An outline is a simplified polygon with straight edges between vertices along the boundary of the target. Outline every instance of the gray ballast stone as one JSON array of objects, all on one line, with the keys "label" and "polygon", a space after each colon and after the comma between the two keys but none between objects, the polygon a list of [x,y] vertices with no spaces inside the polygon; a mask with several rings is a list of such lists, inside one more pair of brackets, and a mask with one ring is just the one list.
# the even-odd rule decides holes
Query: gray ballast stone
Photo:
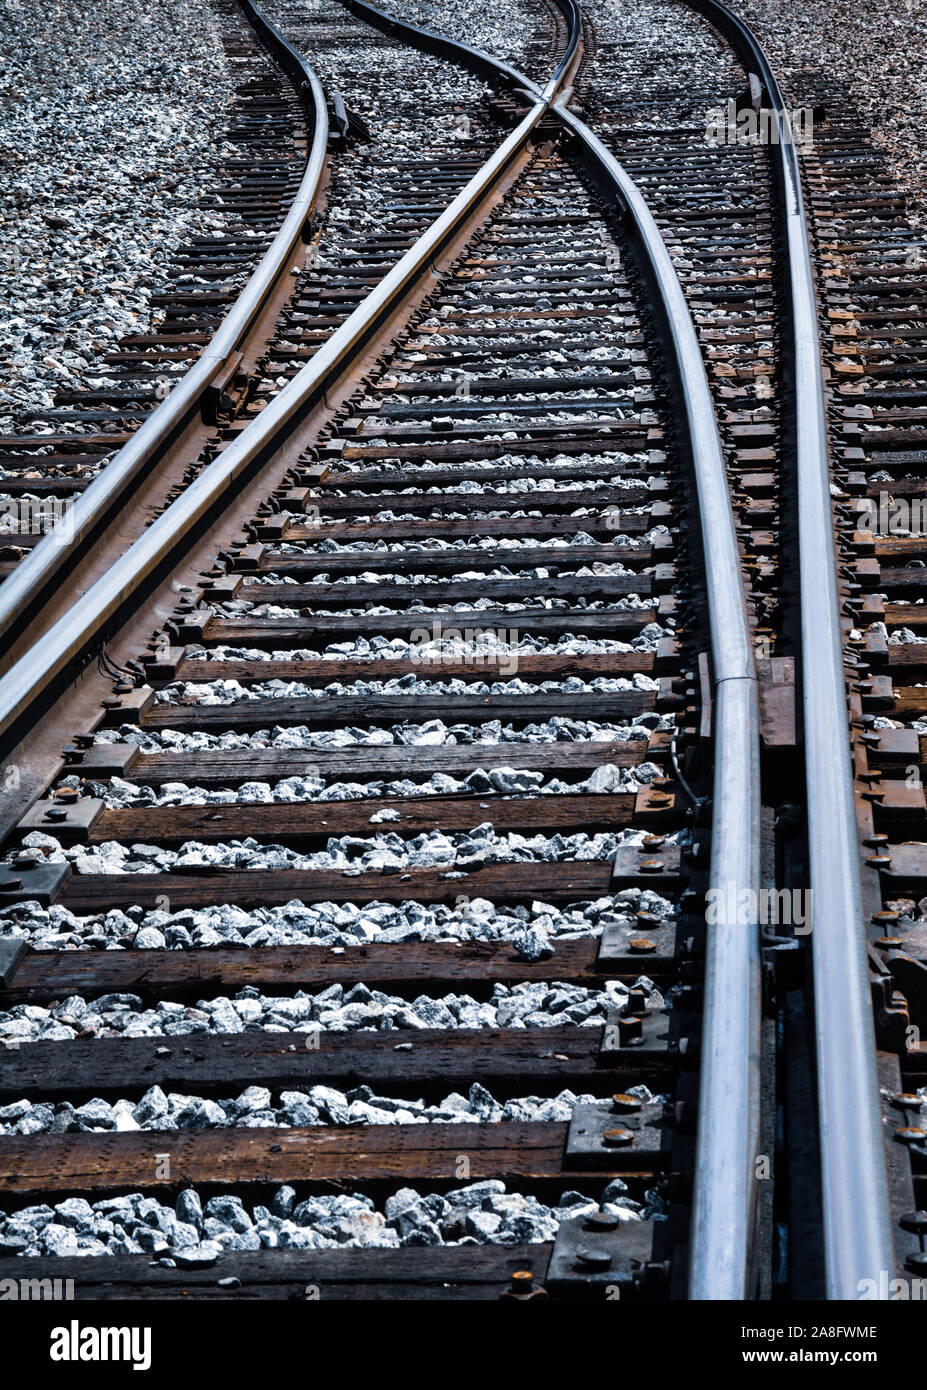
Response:
[{"label": "gray ballast stone", "polygon": [[[55,1019],[50,1008],[22,1004],[0,1012],[0,1042],[24,1045],[34,1041],[68,1039],[78,1036],[171,1037],[205,1033],[220,1034],[265,1030],[306,1034],[328,1031],[503,1028],[534,1029],[570,1025],[601,1026],[608,1012],[627,1001],[629,987],[622,981],[610,980],[599,990],[563,982],[524,983],[509,987],[495,983],[491,1000],[479,1001],[466,994],[448,994],[439,999],[423,994],[412,1001],[374,989],[366,999],[338,984],[312,995],[298,990],[293,997],[266,996],[250,985],[233,996],[201,1000],[192,1006],[167,1001],[146,1009],[138,997],[130,995],[105,996],[85,1005],[78,1021],[66,1023]],[[217,1123],[224,1115],[214,1101],[197,1101],[197,1123]],[[644,975],[636,982],[656,1003],[661,999],[651,981]],[[103,1102],[90,1103],[115,1124],[115,1112]]]},{"label": "gray ballast stone", "polygon": [[[303,853],[281,845],[263,845],[252,839],[213,844],[187,841],[177,850],[135,843],[131,848],[112,840],[90,847],[63,848],[55,838],[38,831],[29,832],[23,842],[26,848],[40,851],[48,862],[71,862],[79,874],[157,873],[201,868],[252,869],[321,869],[363,872],[373,870],[399,871],[410,868],[458,870],[462,872],[485,865],[521,862],[560,862],[568,859],[612,861],[618,848],[642,843],[640,830],[526,836],[511,831],[497,836],[491,821],[484,821],[465,832],[428,831],[409,839],[376,827],[370,837],[346,836],[329,839],[324,850]],[[670,842],[683,843],[686,832],[675,832]]]},{"label": "gray ballast stone", "polygon": [[313,1196],[296,1203],[293,1188],[280,1187],[268,1208],[256,1203],[251,1209],[235,1194],[213,1197],[204,1205],[194,1188],[181,1192],[174,1209],[138,1192],[89,1204],[82,1198],[69,1198],[54,1207],[29,1207],[0,1217],[0,1251],[10,1254],[110,1256],[125,1253],[144,1253],[170,1259],[180,1268],[207,1266],[221,1260],[226,1251],[272,1249],[389,1248],[467,1243],[512,1245],[554,1239],[560,1221],[602,1210],[621,1221],[642,1219],[641,1206],[614,1193],[600,1206],[600,1199],[567,1191],[557,1206],[547,1206],[530,1195],[508,1192],[501,1181],[482,1181],[439,1194],[400,1188],[379,1210],[373,1199],[360,1193]]},{"label": "gray ballast stone", "polygon": [[[67,36],[67,63],[49,61],[49,13],[45,8],[18,4],[8,9],[4,30],[5,64],[0,80],[0,103],[5,111],[6,178],[0,202],[8,270],[0,335],[0,432],[8,433],[21,413],[51,406],[56,389],[103,384],[104,377],[92,374],[95,363],[126,332],[144,332],[152,327],[151,292],[165,284],[170,250],[191,235],[221,233],[227,220],[220,209],[199,208],[202,192],[217,184],[216,159],[238,150],[218,141],[234,85],[219,36],[219,17],[188,0],[152,0],[140,7],[107,0],[88,6],[65,0],[56,9],[55,32]],[[235,68],[234,83],[243,81],[254,64]],[[63,422],[64,432],[78,432],[86,426]],[[236,20],[222,16],[223,32]]]}]

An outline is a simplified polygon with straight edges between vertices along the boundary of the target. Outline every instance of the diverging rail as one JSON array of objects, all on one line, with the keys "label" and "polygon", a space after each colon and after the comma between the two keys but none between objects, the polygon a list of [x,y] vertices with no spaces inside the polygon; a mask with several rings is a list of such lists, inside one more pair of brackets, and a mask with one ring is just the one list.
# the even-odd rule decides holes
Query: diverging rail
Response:
[{"label": "diverging rail", "polygon": [[[530,84],[526,87],[537,94],[526,116],[440,216],[303,368],[242,433],[219,455],[51,628],[0,679],[0,745],[12,747],[34,721],[36,707],[53,701],[65,680],[97,645],[106,640],[143,591],[166,574],[187,539],[217,517],[233,497],[232,486],[280,448],[303,417],[349,374],[366,345],[428,273],[435,259],[471,220],[525,150],[532,135],[549,109],[547,99]],[[577,20],[550,94],[555,95],[566,83],[581,55],[581,29]],[[124,495],[130,461],[115,471],[107,488],[101,474],[96,516],[114,505],[117,488]],[[142,447],[137,436],[126,449]],[[325,112],[319,88],[319,111]]]},{"label": "diverging rail", "polygon": [[[725,902],[729,883],[753,890],[749,901],[756,903],[760,879],[760,746],[758,687],[735,528],[716,417],[699,345],[680,282],[657,226],[636,184],[584,122],[568,110],[569,91],[557,95],[549,83],[543,93],[552,113],[573,137],[581,160],[605,201],[616,209],[636,242],[640,269],[650,285],[671,371],[683,405],[689,451],[696,481],[712,644],[714,722],[713,828],[710,885]],[[756,1161],[760,1130],[761,965],[758,923],[722,922],[707,931],[698,1133],[689,1283],[690,1299],[744,1299],[751,1293],[757,1198]],[[357,14],[375,17],[425,47],[440,41],[442,52],[485,71],[487,63],[524,91],[539,91],[529,79],[484,53],[407,25],[360,0],[341,0]],[[583,19],[576,0],[557,0],[576,38]],[[577,63],[562,61],[558,79],[575,74]]]},{"label": "diverging rail", "polygon": [[[715,718],[714,824],[710,884],[719,889],[732,882],[756,892],[759,884],[759,733],[758,694],[734,526],[719,435],[702,358],[679,281],[655,223],[634,183],[589,129],[568,110],[564,96],[581,60],[581,15],[575,0],[557,0],[570,26],[570,40],[559,67],[543,91],[522,75],[476,50],[404,24],[358,0],[344,0],[353,11],[425,47],[441,43],[440,51],[525,94],[532,105],[520,123],[458,196],[302,370],[128,550],[0,680],[0,739],[10,745],[21,735],[37,704],[51,700],[64,677],[112,632],[138,595],[177,561],[185,541],[222,512],[238,482],[280,447],[306,413],[347,376],[362,350],[427,273],[436,257],[460,234],[522,154],[544,117],[558,119],[576,143],[581,159],[633,236],[641,267],[650,283],[685,417],[687,441],[697,487],[712,636]],[[724,923],[708,933],[698,1158],[690,1282],[691,1297],[738,1298],[749,1296],[756,1197],[755,1160],[759,1134],[760,968],[758,926]]]},{"label": "diverging rail", "polygon": [[320,191],[328,138],[328,117],[324,93],[314,70],[250,0],[240,1],[258,36],[301,94],[313,130],[305,173],[284,222],[238,298],[197,361],[74,503],[67,535],[56,531],[43,538],[0,587],[0,634],[9,642],[22,633],[66,572],[87,552],[131,495],[131,490],[157,463],[199,413],[209,388],[240,348],[286,270],[294,250],[312,218]]}]

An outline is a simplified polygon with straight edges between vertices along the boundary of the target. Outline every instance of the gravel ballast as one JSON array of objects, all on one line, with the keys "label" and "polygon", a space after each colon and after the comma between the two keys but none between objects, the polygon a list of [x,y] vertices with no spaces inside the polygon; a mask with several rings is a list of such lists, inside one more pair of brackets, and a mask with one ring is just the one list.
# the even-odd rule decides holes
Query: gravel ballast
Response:
[{"label": "gravel ballast", "polygon": [[[89,1001],[76,994],[53,1006],[21,1005],[0,1012],[0,1044],[17,1046],[37,1041],[66,1041],[79,1037],[164,1037],[270,1031],[305,1035],[305,1045],[311,1048],[318,1033],[365,1030],[388,1032],[436,1029],[541,1029],[575,1025],[601,1028],[609,1012],[627,1002],[630,986],[611,979],[599,990],[557,981],[520,984],[510,987],[495,982],[491,999],[482,1001],[463,993],[435,997],[423,993],[410,1000],[359,983],[346,990],[340,983],[314,994],[299,990],[292,996],[268,996],[248,985],[231,996],[219,996],[187,1005],[167,1000],[147,1009],[137,995],[115,992]],[[636,983],[655,1005],[660,999],[652,982],[644,975]]]},{"label": "gravel ballast", "polygon": [[51,1206],[39,1203],[0,1217],[0,1255],[107,1256],[145,1253],[184,1268],[211,1267],[227,1252],[272,1249],[396,1248],[407,1246],[509,1245],[554,1240],[560,1220],[589,1216],[601,1210],[621,1221],[640,1220],[640,1205],[626,1198],[626,1185],[618,1178],[603,1187],[599,1200],[568,1189],[552,1207],[533,1197],[507,1191],[504,1181],[491,1179],[468,1184],[441,1194],[401,1188],[380,1205],[363,1194],[316,1195],[300,1201],[293,1187],[279,1187],[268,1206],[247,1204],[232,1193],[204,1200],[193,1187],[182,1191],[173,1207],[140,1192],[106,1198],[93,1204],[77,1196]]},{"label": "gravel ballast", "polygon": [[799,107],[807,101],[809,86],[843,87],[856,110],[868,124],[874,143],[881,149],[898,184],[909,196],[910,220],[922,228],[927,220],[927,169],[923,133],[927,118],[927,80],[924,61],[924,35],[927,24],[927,1],[905,0],[899,4],[851,4],[844,0],[731,0],[731,9],[753,28],[776,72],[788,102]]},{"label": "gravel ballast", "polygon": [[[201,191],[216,184],[215,163],[222,153],[225,116],[241,66],[232,71],[220,41],[220,27],[229,23],[216,0],[212,7],[185,0],[153,0],[141,7],[107,0],[88,7],[64,0],[52,19],[47,10],[22,4],[9,11],[4,31],[6,64],[0,78],[0,99],[8,167],[0,207],[3,242],[4,309],[0,323],[0,432],[10,432],[21,411],[50,405],[55,388],[85,385],[102,374],[93,362],[126,332],[144,332],[152,325],[151,294],[160,288],[171,250],[193,233],[211,234],[225,225],[221,212],[196,207]],[[67,61],[54,60],[54,45],[65,46]]]},{"label": "gravel ballast", "polygon": [[[345,1092],[320,1084],[304,1090],[283,1090],[275,1098],[267,1087],[251,1085],[234,1098],[207,1099],[197,1095],[164,1091],[153,1085],[136,1101],[124,1097],[112,1102],[96,1097],[76,1107],[68,1102],[34,1104],[25,1098],[0,1108],[0,1134],[12,1135],[110,1132],[173,1131],[184,1129],[298,1127],[333,1124],[357,1126],[380,1125],[529,1122],[569,1122],[576,1104],[607,1104],[607,1098],[565,1090],[552,1097],[526,1096],[499,1102],[480,1083],[474,1083],[466,1096],[453,1091],[432,1105],[421,1099],[399,1098],[377,1094],[364,1084]],[[646,1105],[655,1099],[646,1087],[637,1086],[632,1093]]]}]

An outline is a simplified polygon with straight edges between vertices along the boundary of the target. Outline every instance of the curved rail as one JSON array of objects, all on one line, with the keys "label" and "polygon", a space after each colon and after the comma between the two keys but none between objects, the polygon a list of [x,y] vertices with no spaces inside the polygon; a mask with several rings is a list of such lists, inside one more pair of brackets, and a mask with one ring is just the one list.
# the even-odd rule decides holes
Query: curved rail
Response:
[{"label": "curved rail", "polygon": [[240,0],[259,37],[297,87],[313,119],[312,140],[306,169],[284,222],[241,293],[201,355],[177,385],[75,501],[66,537],[56,530],[43,537],[0,587],[0,632],[10,637],[15,625],[20,630],[67,565],[72,566],[102,532],[116,508],[126,500],[132,487],[158,460],[199,412],[205,392],[245,339],[278,282],[316,205],[324,166],[328,137],[328,116],[323,90],[313,69],[250,0]]},{"label": "curved rail", "polygon": [[[582,19],[577,0],[555,0],[570,22],[570,43],[555,75],[541,94],[576,142],[605,199],[615,204],[638,246],[643,271],[652,286],[670,363],[683,404],[697,492],[706,573],[714,687],[714,741],[713,832],[710,883],[718,902],[740,901],[739,889],[752,889],[750,901],[756,905],[760,879],[760,748],[758,686],[735,527],[716,417],[699,344],[680,282],[657,226],[636,184],[589,128],[568,109],[569,91],[556,98],[556,85],[575,72]],[[709,931],[707,940],[696,1177],[690,1250],[689,1298],[743,1300],[750,1292],[757,1198],[756,1161],[760,1130],[761,963],[758,922],[754,911],[749,921],[722,921]],[[465,45],[439,36],[443,52],[479,57],[481,72],[489,62],[499,77],[536,92],[536,86],[510,66]],[[341,0],[364,16],[373,8],[363,0]],[[415,27],[387,16],[394,31],[412,31]]]},{"label": "curved rail", "polygon": [[[554,109],[583,146],[587,158],[621,210],[643,253],[686,419],[698,501],[712,650],[714,759],[710,885],[719,904],[740,900],[740,890],[751,889],[750,903],[757,904],[760,875],[760,750],[758,686],[735,527],[716,417],[697,336],[679,279],[652,214],[632,179],[585,124],[559,104]],[[756,1160],[760,1131],[761,962],[758,924],[755,910],[747,923],[725,917],[707,931],[696,1164],[690,1244],[689,1299],[742,1300],[750,1295],[757,1200]]]},{"label": "curved rail", "polygon": [[[297,376],[40,641],[33,651],[0,680],[0,734],[15,731],[36,699],[106,627],[131,594],[174,553],[183,537],[219,506],[236,479],[287,435],[296,422],[346,371],[349,363],[506,169],[545,114],[552,111],[579,144],[586,161],[633,231],[644,267],[655,289],[672,367],[681,390],[696,481],[707,576],[715,687],[714,831],[710,881],[728,901],[727,885],[757,889],[759,880],[759,724],[757,687],[733,520],[718,429],[701,354],[679,281],[659,232],[635,184],[590,130],[556,98],[580,62],[581,15],[576,0],[557,0],[570,20],[570,44],[544,93],[520,73],[485,54],[376,11],[376,22],[425,46],[440,42],[442,51],[536,98],[527,116],[442,215]],[[698,1180],[695,1193],[691,1293],[692,1297],[745,1298],[749,1289],[755,1206],[755,1159],[759,1130],[759,1053],[760,975],[758,927],[722,922],[708,942]],[[342,0],[365,18],[373,8],[362,0]]]},{"label": "curved rail", "polygon": [[884,1287],[881,1270],[893,1278],[894,1262],[863,914],[831,500],[826,421],[816,298],[798,160],[780,86],[753,32],[717,0],[685,0],[725,35],[748,71],[758,76],[777,119],[778,142],[770,147],[782,204],[783,246],[787,257],[798,509],[802,642],[802,690],[813,919],[812,933],[819,1117],[827,1292],[830,1299],[857,1299],[863,1278]]},{"label": "curved rail", "polygon": [[[218,457],[185,490],[127,550],[0,679],[0,742],[6,747],[24,734],[36,702],[53,694],[56,682],[73,669],[94,643],[104,638],[132,595],[164,568],[193,530],[220,513],[236,481],[283,444],[301,418],[344,378],[361,351],[510,167],[549,108],[539,93],[527,115],[433,224],[316,353],[312,359]],[[579,29],[567,65],[561,65],[561,84],[579,57]]]},{"label": "curved rail", "polygon": [[542,91],[539,85],[511,65],[475,47],[397,17],[363,0],[339,0],[347,9],[383,32],[399,35],[426,51],[444,57],[493,82],[507,85],[513,89],[550,102],[572,75],[579,60],[582,29],[582,16],[577,0],[552,0],[567,22],[569,30],[567,44],[554,72]]},{"label": "curved rail", "polygon": [[540,89],[516,69],[476,48],[399,18],[363,0],[340,0],[341,4],[352,13],[383,33],[401,36],[421,49],[464,66],[476,75],[494,82],[501,82],[515,89],[524,89],[536,97],[540,96]]},{"label": "curved rail", "polygon": [[[568,22],[569,30],[568,44],[560,63],[543,91],[544,99],[553,102],[561,89],[565,79],[573,77],[578,67],[582,26],[582,14],[578,0],[552,0]],[[569,91],[565,90],[560,93],[563,100],[569,100]]]}]

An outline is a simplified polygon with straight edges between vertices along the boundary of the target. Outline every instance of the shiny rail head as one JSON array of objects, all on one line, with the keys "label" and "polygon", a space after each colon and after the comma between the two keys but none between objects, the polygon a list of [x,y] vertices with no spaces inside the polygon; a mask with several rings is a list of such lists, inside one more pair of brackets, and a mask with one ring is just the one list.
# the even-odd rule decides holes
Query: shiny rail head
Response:
[{"label": "shiny rail head", "polygon": [[124,502],[128,487],[147,472],[196,415],[211,384],[243,342],[280,279],[314,209],[320,189],[328,140],[328,114],[322,87],[312,67],[275,28],[251,0],[239,0],[257,33],[297,86],[313,119],[313,132],[305,171],[284,222],[236,301],[197,360],[75,502],[67,535],[50,533],[35,546],[0,587],[0,633],[11,633],[23,613],[35,611],[67,563],[74,563]]},{"label": "shiny rail head", "polygon": [[806,785],[811,886],[816,906],[813,940],[817,1081],[827,1294],[830,1299],[857,1298],[860,1283],[895,1269],[868,968],[853,787],[830,483],[827,428],[815,283],[797,152],[778,81],[753,31],[718,0],[684,0],[728,39],[748,73],[755,73],[777,114],[780,138],[770,149],[781,208],[787,266],[786,341],[794,384],[791,435],[798,499]]},{"label": "shiny rail head", "polygon": [[15,740],[34,703],[47,694],[109,628],[134,594],[176,554],[184,538],[229,499],[232,485],[263,457],[283,444],[298,421],[338,381],[344,378],[375,332],[400,306],[435,259],[502,178],[525,147],[548,108],[540,99],[441,215],[266,408],[196,478],[175,501],[168,506],[119,559],[0,680],[0,745]]}]

